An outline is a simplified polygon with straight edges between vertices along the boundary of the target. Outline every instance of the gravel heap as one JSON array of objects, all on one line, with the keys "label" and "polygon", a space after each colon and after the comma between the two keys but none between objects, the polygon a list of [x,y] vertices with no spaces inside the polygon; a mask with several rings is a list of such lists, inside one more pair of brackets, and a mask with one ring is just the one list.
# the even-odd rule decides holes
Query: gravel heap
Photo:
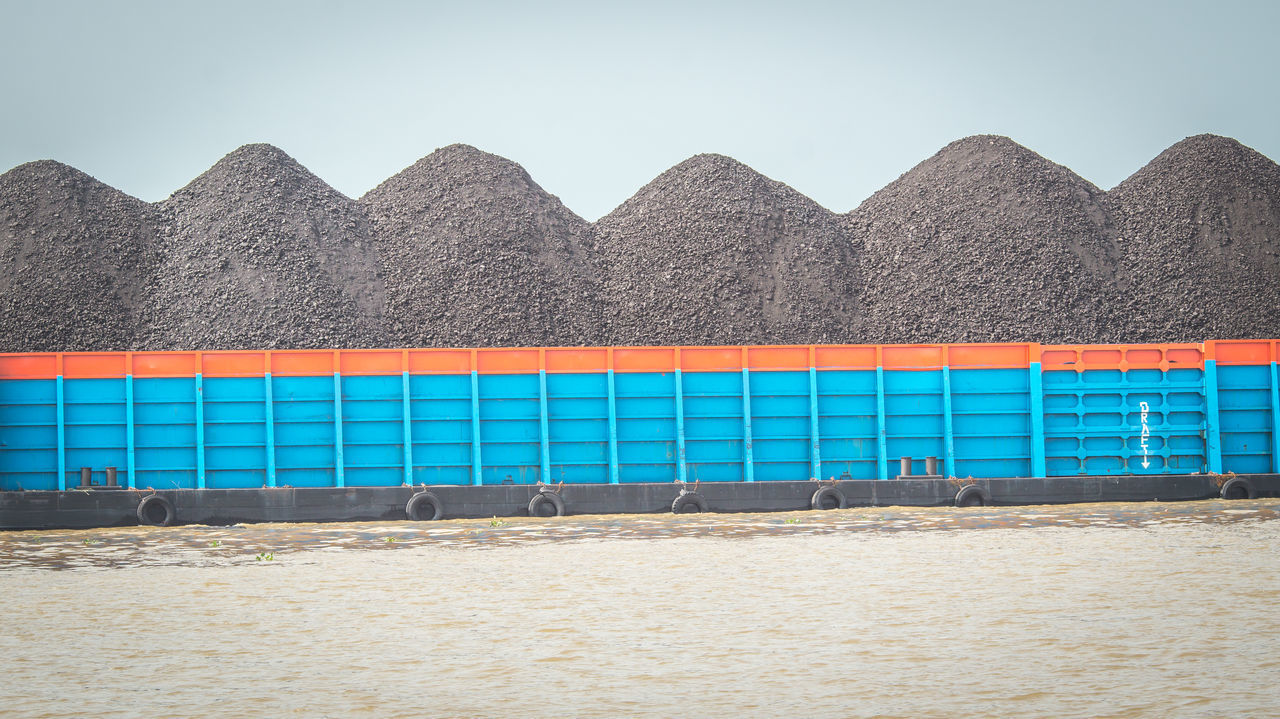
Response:
[{"label": "gravel heap", "polygon": [[0,176],[0,351],[121,350],[134,347],[141,303],[140,290],[155,272],[154,229],[149,206],[61,163],[46,160],[21,165]]},{"label": "gravel heap", "polygon": [[847,216],[849,230],[859,254],[864,283],[859,294],[868,314],[864,341],[897,343],[1009,341],[1090,342],[1121,338],[1122,328],[1110,324],[1107,308],[1115,301],[1117,249],[1101,202],[1102,191],[1068,170],[1001,136],[977,136],[955,141],[884,188]]},{"label": "gravel heap", "polygon": [[149,349],[243,349],[372,347],[386,344],[378,321],[383,294],[368,224],[355,202],[334,190],[280,150],[267,144],[242,146],[158,206],[163,238],[161,267],[149,290],[139,346]]},{"label": "gravel heap", "polygon": [[591,226],[535,183],[523,168],[508,160],[463,144],[439,149],[370,191],[360,201],[373,223],[386,291],[383,313],[389,341],[396,346],[519,346],[600,344],[608,341],[602,331],[599,285],[591,259],[593,247]]},{"label": "gravel heap", "polygon": [[1173,145],[1109,193],[1106,201],[1119,233],[1123,267],[1128,279],[1121,303],[1116,306],[1128,341],[1200,341],[1206,338],[1280,338],[1280,165],[1232,139],[1201,134]]},{"label": "gravel heap", "polygon": [[786,185],[764,177],[743,164],[724,156],[710,154],[694,156],[660,175],[623,204],[595,224],[610,306],[608,338],[615,344],[838,343],[860,338],[856,295],[856,266],[837,216]]}]

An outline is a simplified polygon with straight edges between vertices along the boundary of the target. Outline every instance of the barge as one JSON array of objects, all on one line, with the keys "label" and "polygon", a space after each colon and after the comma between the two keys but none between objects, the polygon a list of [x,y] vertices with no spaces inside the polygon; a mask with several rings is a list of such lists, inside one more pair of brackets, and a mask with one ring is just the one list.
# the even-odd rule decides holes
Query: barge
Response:
[{"label": "barge", "polygon": [[125,352],[0,354],[0,529],[152,524],[413,519],[590,513],[789,510],[902,504],[923,506],[1280,497],[1280,340],[1212,340],[1201,343],[1112,345],[971,344]]}]

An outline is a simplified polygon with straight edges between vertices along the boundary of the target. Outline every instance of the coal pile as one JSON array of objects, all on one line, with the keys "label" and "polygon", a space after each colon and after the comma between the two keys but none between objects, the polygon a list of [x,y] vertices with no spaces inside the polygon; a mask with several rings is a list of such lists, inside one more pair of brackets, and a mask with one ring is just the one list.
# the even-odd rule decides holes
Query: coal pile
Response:
[{"label": "coal pile", "polygon": [[607,341],[602,329],[599,283],[592,260],[592,227],[536,184],[519,164],[465,145],[453,145],[436,151],[370,191],[360,200],[372,221],[386,290],[383,314],[389,340],[396,346],[522,346],[600,344]]},{"label": "coal pile", "polygon": [[1108,309],[1114,302],[1117,268],[1115,242],[1101,199],[1105,193],[1068,170],[1001,136],[975,136],[952,143],[871,197],[847,216],[852,240],[860,250],[861,271],[866,280],[859,294],[867,313],[865,341],[895,343],[1013,341],[1080,343],[1122,339],[1124,329],[1111,323]]},{"label": "coal pile", "polygon": [[1280,337],[1280,165],[1233,140],[1205,134],[1176,144],[1108,193],[1003,136],[975,136],[950,144],[845,215],[835,215],[801,194],[723,155],[698,155],[665,172],[595,224],[582,220],[511,161],[460,144],[437,150],[357,200],[344,197],[274,146],[249,144],[230,154],[163,203],[145,204],[56,161],[29,162],[0,176],[0,351],[330,348],[393,346],[455,346],[1035,341],[1046,343],[1161,342]]},{"label": "coal pile", "polygon": [[1232,139],[1202,134],[1175,144],[1110,192],[1106,201],[1118,231],[1122,267],[1127,277],[1122,302],[1115,307],[1130,341],[1199,341],[1205,338],[1272,338],[1280,336],[1280,165]]},{"label": "coal pile", "polygon": [[697,155],[668,170],[595,224],[610,310],[608,335],[615,344],[839,343],[860,338],[857,268],[837,217],[788,186],[765,177],[733,159],[718,155]]},{"label": "coal pile", "polygon": [[386,344],[378,321],[383,295],[368,223],[355,202],[329,187],[282,151],[269,145],[247,145],[234,151],[158,206],[163,240],[159,270],[147,289],[146,314],[143,318],[138,346],[150,349],[245,349],[370,347]]},{"label": "coal pile", "polygon": [[150,206],[120,192],[71,167],[52,161],[40,161],[21,165],[0,176],[0,352],[79,350],[122,350],[134,347],[143,300],[141,291],[155,271],[155,238]]}]

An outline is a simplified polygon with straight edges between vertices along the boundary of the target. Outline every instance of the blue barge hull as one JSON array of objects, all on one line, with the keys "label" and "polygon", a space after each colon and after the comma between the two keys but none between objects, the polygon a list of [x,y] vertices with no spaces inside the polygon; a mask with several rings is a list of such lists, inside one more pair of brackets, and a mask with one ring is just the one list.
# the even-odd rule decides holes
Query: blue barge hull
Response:
[{"label": "blue barge hull", "polygon": [[133,352],[0,354],[0,526],[83,526],[80,520],[29,520],[38,505],[119,523],[121,507],[153,493],[151,514],[177,522],[387,518],[403,512],[411,487],[430,487],[432,515],[483,516],[518,513],[552,484],[560,490],[534,504],[538,512],[647,512],[670,506],[679,487],[699,487],[685,507],[732,511],[802,508],[816,481],[837,484],[847,504],[954,504],[957,487],[977,482],[990,502],[1025,503],[1121,499],[1191,499],[1215,496],[1223,477],[1251,475],[1251,491],[1265,492],[1280,465],[1280,340],[1216,340],[1172,345],[955,344]]}]

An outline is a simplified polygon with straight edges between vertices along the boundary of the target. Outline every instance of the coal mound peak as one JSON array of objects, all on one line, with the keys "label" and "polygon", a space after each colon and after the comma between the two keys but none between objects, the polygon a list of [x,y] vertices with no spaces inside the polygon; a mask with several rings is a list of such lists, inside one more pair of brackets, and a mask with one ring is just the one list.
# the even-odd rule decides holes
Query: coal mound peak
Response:
[{"label": "coal mound peak", "polygon": [[1116,253],[1100,190],[1066,168],[1053,163],[1003,136],[974,136],[950,144],[865,201],[847,216],[851,239],[859,248],[862,273],[867,279],[861,295],[867,308],[867,339],[875,342],[1000,341],[1033,338],[1048,342],[1082,342],[1119,338],[1119,328],[1111,326],[1107,311],[1116,290]]},{"label": "coal mound peak", "polygon": [[856,280],[850,249],[835,215],[793,189],[723,155],[696,155],[665,172],[595,224],[607,296],[611,300],[610,335],[618,344],[715,344],[849,341],[858,335]]},{"label": "coal mound peak", "polygon": [[238,148],[159,206],[163,243],[160,269],[149,288],[144,346],[163,349],[194,348],[209,349],[361,347],[384,343],[379,316],[382,292],[368,222],[355,202],[334,190],[276,147],[258,144]]},{"label": "coal mound peak", "polygon": [[1109,193],[1106,203],[1119,233],[1123,267],[1130,279],[1130,288],[1117,310],[1123,314],[1131,331],[1143,339],[1154,341],[1189,341],[1205,336],[1256,338],[1275,337],[1280,326],[1280,184],[1280,165],[1232,139],[1213,135],[1197,135],[1173,145]]},{"label": "coal mound peak", "polygon": [[73,168],[50,159],[23,164],[0,176],[0,351],[119,350],[134,347],[143,305],[141,289],[155,270],[155,238],[151,207]]},{"label": "coal mound peak", "polygon": [[593,243],[591,226],[535,183],[519,164],[465,145],[453,145],[437,150],[367,193],[360,202],[372,220],[386,293],[383,317],[392,343],[410,346],[479,346],[587,344],[605,341],[598,331],[602,311],[598,280],[591,259]]}]

